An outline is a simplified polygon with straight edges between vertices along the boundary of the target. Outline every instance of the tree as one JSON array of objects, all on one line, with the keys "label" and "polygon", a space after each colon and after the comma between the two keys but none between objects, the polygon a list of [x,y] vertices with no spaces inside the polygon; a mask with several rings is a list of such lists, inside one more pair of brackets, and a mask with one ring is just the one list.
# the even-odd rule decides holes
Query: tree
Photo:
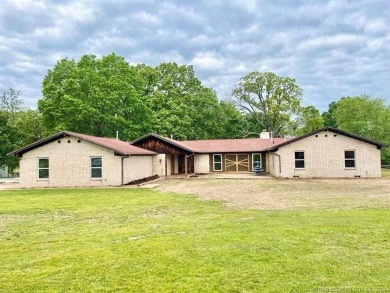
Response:
[{"label": "tree", "polygon": [[113,137],[118,130],[122,139],[129,140],[148,132],[150,128],[149,119],[151,112],[142,96],[144,81],[135,68],[127,63],[124,58],[113,54],[98,58],[93,55],[83,55],[78,62],[73,60],[63,59],[57,62],[53,69],[49,70],[43,81],[43,98],[38,101],[38,109],[42,115],[43,123],[47,133],[63,130],[68,130],[100,136]]},{"label": "tree", "polygon": [[14,119],[11,124],[16,134],[15,148],[19,148],[32,143],[43,138],[44,138],[44,130],[43,128],[41,114],[36,110],[28,109],[24,110],[16,113]]},{"label": "tree", "polygon": [[143,64],[137,66],[138,71],[143,77],[145,81],[144,94],[147,103],[154,114],[152,118],[153,122],[152,131],[167,136],[173,135],[177,139],[202,139],[213,138],[222,136],[222,131],[220,123],[221,106],[218,101],[216,94],[213,90],[202,85],[201,81],[196,77],[192,66],[184,65],[178,65],[175,63],[163,63],[155,67],[151,67]]},{"label": "tree", "polygon": [[259,134],[263,129],[273,133],[274,137],[286,133],[286,128],[291,120],[292,115],[296,114],[299,110],[302,93],[301,88],[295,84],[295,79],[288,77],[281,77],[271,72],[252,72],[240,79],[238,86],[232,91],[232,100],[241,112],[251,115],[257,124]]},{"label": "tree", "polygon": [[242,115],[231,101],[225,101],[221,100],[219,106],[220,108],[219,113],[217,113],[219,120],[219,126],[221,129],[219,132],[220,136],[214,138],[236,138],[243,137],[244,130],[250,129],[245,122],[247,122]]},{"label": "tree", "polygon": [[23,101],[21,98],[22,91],[18,90],[11,87],[10,88],[2,90],[0,104],[0,110],[4,111],[8,114],[8,118],[7,121],[13,119],[15,114],[23,109]]},{"label": "tree", "polygon": [[[361,95],[363,96],[349,97],[342,97],[337,103],[334,114],[335,119],[340,129],[377,141],[389,144],[390,142],[390,109],[383,98],[373,98],[367,95]],[[390,151],[386,147],[382,153],[382,160],[387,163],[390,163]]]},{"label": "tree", "polygon": [[338,128],[338,125],[336,119],[335,114],[337,107],[337,102],[334,102],[334,101],[329,104],[328,111],[324,112],[322,115],[323,120],[324,122],[324,126],[332,127],[334,128]]},{"label": "tree", "polygon": [[29,109],[24,107],[24,103],[21,97],[22,93],[21,91],[13,88],[9,88],[2,91],[0,103],[0,166],[4,164],[8,165],[10,171],[11,171],[18,166],[18,158],[6,156],[8,153],[33,142],[43,137],[43,132],[41,124],[41,118],[38,111]]},{"label": "tree", "polygon": [[12,171],[18,164],[18,160],[15,158],[7,156],[8,153],[16,149],[16,141],[17,135],[13,127],[9,124],[9,113],[0,109],[0,166],[5,165],[9,166],[9,171]]},{"label": "tree", "polygon": [[232,91],[231,98],[240,111],[253,117],[258,127],[258,134],[263,130],[271,131],[276,137],[286,133],[289,124],[294,114],[298,113],[302,94],[301,88],[295,84],[295,79],[288,77],[281,77],[271,72],[259,73],[261,72],[252,72],[240,79],[239,85]]},{"label": "tree", "polygon": [[324,122],[323,118],[320,114],[319,110],[317,109],[313,106],[309,106],[305,107],[301,107],[301,108],[294,122],[295,126],[295,131],[292,133],[295,135],[301,135],[312,132],[323,127],[324,126]]}]

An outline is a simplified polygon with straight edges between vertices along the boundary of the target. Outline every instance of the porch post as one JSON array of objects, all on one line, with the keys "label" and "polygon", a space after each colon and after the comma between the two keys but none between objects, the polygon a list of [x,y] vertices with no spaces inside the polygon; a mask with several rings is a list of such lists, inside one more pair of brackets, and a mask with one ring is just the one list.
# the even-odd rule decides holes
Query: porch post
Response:
[{"label": "porch post", "polygon": [[188,165],[188,161],[187,163],[188,158],[186,154],[185,155],[185,176],[187,176],[187,172],[188,174],[187,170],[188,166],[187,168]]}]

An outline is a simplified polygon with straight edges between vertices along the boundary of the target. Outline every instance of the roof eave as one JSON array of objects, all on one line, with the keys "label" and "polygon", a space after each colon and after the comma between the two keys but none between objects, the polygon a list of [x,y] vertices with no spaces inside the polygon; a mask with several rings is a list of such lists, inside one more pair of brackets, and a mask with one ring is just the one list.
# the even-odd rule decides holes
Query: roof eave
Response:
[{"label": "roof eave", "polygon": [[66,131],[62,131],[37,141],[21,148],[7,154],[7,156],[17,156],[19,157],[24,153],[39,147],[55,140],[69,135],[70,134]]},{"label": "roof eave", "polygon": [[277,151],[279,148],[289,144],[300,140],[305,138],[319,133],[325,131],[329,131],[352,138],[377,146],[378,149],[382,149],[381,148],[386,146],[386,145],[379,142],[368,139],[351,133],[349,133],[339,129],[330,127],[326,127],[319,129],[312,132],[292,139],[282,143],[274,146],[270,148],[266,149],[266,151]]},{"label": "roof eave", "polygon": [[151,134],[147,134],[131,142],[132,145],[150,137],[153,137],[161,140],[176,147],[184,150],[191,153],[199,153],[197,151],[184,146],[178,141],[178,143],[175,142],[175,140],[166,138],[166,137],[161,136],[154,133],[149,133]]}]

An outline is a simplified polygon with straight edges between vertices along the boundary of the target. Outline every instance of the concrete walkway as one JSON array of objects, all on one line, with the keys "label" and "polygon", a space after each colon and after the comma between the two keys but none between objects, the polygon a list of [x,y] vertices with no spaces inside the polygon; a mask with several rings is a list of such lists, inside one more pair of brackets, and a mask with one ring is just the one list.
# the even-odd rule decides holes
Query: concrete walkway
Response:
[{"label": "concrete walkway", "polygon": [[267,174],[256,175],[254,172],[243,172],[241,173],[216,173],[198,174],[194,174],[186,176],[182,174],[168,176],[167,179],[172,179],[197,178],[201,179],[205,178],[222,179],[265,179],[274,178]]}]

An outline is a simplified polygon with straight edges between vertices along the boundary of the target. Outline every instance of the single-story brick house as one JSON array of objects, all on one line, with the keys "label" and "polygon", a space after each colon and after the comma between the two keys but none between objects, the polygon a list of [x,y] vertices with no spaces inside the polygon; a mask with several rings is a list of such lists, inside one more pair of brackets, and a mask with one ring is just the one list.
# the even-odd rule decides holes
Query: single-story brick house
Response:
[{"label": "single-story brick house", "polygon": [[270,137],[268,133],[262,133],[259,138],[209,140],[179,141],[153,134],[146,135],[132,142],[133,145],[156,152],[161,156],[165,166],[159,175],[164,176],[181,173],[242,172],[252,172],[256,165],[260,165],[263,170],[275,177],[291,178],[298,177],[304,178],[361,177],[381,177],[381,171],[380,150],[384,145],[380,143],[333,128],[326,127],[311,133],[292,139]]},{"label": "single-story brick house", "polygon": [[154,134],[149,134],[139,138],[131,143],[108,138],[103,138],[66,131],[60,132],[15,151],[10,154],[20,157],[20,181],[23,186],[37,187],[62,186],[116,186],[152,176],[167,176],[175,174],[234,172],[253,172],[255,167],[259,166],[272,176],[286,178],[377,177],[381,176],[380,150],[384,145],[380,143],[333,128],[326,127],[305,135],[291,139],[270,137],[267,133],[262,133],[260,138],[179,141]]},{"label": "single-story brick house", "polygon": [[266,150],[267,154],[267,169],[270,174],[275,177],[292,178],[296,177],[303,178],[340,178],[363,177],[381,177],[381,148],[385,146],[384,144],[374,141],[333,128],[327,127],[313,132],[287,141],[271,147]]},{"label": "single-story brick house", "polygon": [[10,154],[20,157],[20,182],[21,186],[34,187],[83,186],[118,186],[136,180],[148,177],[153,173],[154,160],[157,154],[151,151],[139,148],[123,141],[107,138],[96,137],[68,131],[62,131],[17,150]]},{"label": "single-story brick house", "polygon": [[266,154],[264,150],[287,141],[285,138],[270,138],[268,133],[262,133],[261,138],[227,139],[205,140],[179,141],[161,136],[156,134],[149,134],[139,138],[132,142],[133,145],[150,150],[159,154],[160,158],[164,163],[161,167],[161,171],[158,175],[163,176],[167,176],[175,174],[208,173],[215,172],[253,172],[256,165],[266,167]]}]

